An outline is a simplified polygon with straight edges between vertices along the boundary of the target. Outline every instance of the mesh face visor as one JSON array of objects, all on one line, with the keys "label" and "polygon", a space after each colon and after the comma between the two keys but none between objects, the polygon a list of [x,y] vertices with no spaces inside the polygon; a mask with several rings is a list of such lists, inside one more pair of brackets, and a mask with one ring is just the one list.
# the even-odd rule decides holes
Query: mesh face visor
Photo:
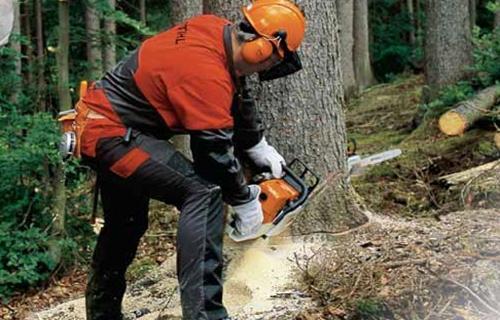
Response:
[{"label": "mesh face visor", "polygon": [[285,55],[283,59],[280,63],[265,71],[259,72],[259,77],[260,81],[268,81],[273,80],[287,76],[297,72],[302,69],[302,64],[299,56],[297,52],[293,52],[288,49],[284,39],[281,42],[281,47],[284,49]]}]

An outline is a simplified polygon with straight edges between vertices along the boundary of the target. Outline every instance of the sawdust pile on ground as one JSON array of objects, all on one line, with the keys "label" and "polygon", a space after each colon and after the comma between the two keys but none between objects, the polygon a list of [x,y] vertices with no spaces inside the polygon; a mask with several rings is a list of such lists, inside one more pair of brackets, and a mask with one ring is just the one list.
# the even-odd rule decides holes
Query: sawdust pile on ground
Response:
[{"label": "sawdust pile on ground", "polygon": [[306,320],[317,319],[460,319],[500,319],[500,210],[479,210],[453,213],[442,217],[440,222],[430,219],[407,222],[374,216],[372,225],[334,241],[331,246],[324,247],[313,255],[297,256],[298,273],[302,283],[319,303],[322,308],[303,313],[297,318]]}]

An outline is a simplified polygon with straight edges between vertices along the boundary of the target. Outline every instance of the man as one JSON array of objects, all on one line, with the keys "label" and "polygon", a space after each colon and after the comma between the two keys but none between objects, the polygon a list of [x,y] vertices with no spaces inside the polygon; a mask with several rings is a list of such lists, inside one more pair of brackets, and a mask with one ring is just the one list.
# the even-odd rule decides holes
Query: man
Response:
[{"label": "man", "polygon": [[[177,239],[177,269],[184,319],[229,319],[222,302],[222,243],[224,223],[223,200],[235,209],[237,230],[243,235],[251,234],[260,227],[263,217],[258,196],[260,192],[258,185],[247,185],[239,161],[234,154],[241,154],[256,166],[269,168],[276,178],[282,175],[283,157],[267,143],[252,100],[244,86],[244,76],[259,72],[262,81],[284,76],[299,70],[301,66],[296,52],[304,36],[306,19],[298,7],[286,0],[259,0],[243,8],[244,20],[238,27],[216,16],[199,16],[145,41],[138,49],[92,86],[77,106],[78,110],[89,109],[84,130],[81,136],[81,155],[98,173],[105,223],[99,235],[92,262],[86,296],[87,320],[109,320],[122,319],[121,304],[126,285],[124,275],[135,254],[140,239],[148,225],[148,204],[150,197],[174,205],[180,210]],[[177,152],[167,140],[174,134],[190,134],[193,163]]]}]

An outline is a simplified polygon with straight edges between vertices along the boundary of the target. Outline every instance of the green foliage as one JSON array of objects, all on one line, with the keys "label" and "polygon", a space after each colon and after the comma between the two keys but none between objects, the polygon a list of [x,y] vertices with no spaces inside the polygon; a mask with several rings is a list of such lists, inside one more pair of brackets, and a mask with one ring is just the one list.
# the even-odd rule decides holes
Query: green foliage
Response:
[{"label": "green foliage", "polygon": [[439,95],[435,100],[428,104],[423,106],[426,116],[433,117],[437,117],[447,111],[451,108],[457,103],[464,100],[468,99],[474,95],[474,90],[469,81],[461,81],[454,85],[448,86],[441,91]]},{"label": "green foliage", "polygon": [[490,32],[483,32],[477,26],[474,30],[473,45],[474,43],[474,64],[472,68],[476,76],[472,81],[479,87],[486,87],[494,84],[500,81],[500,27]]},{"label": "green foliage", "polygon": [[[376,77],[383,81],[389,81],[396,75],[417,65],[423,59],[423,51],[421,45],[412,46],[409,41],[409,34],[414,28],[412,21],[407,8],[403,6],[401,1],[395,0],[382,0],[378,1],[371,1],[369,9],[371,32],[373,39],[370,44],[370,49],[372,56],[372,62]],[[416,34],[417,38],[420,39],[421,35]],[[423,15],[423,11],[419,11],[419,14]],[[424,20],[423,16],[418,19]],[[420,44],[421,40],[416,42]]]},{"label": "green foliage", "polygon": [[357,301],[355,306],[357,315],[362,319],[367,319],[365,320],[374,319],[388,319],[384,317],[386,312],[386,308],[384,304],[378,300],[372,299],[361,299]]}]

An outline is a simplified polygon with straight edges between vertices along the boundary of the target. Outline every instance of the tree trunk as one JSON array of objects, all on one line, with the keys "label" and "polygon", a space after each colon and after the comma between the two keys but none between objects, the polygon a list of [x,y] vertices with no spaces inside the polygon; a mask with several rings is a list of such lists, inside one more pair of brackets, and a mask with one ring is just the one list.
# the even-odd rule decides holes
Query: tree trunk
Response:
[{"label": "tree trunk", "polygon": [[498,9],[495,13],[494,28],[500,28],[500,9]]},{"label": "tree trunk", "polygon": [[373,75],[370,58],[369,39],[368,4],[368,0],[355,0],[354,5],[354,54],[353,52],[356,79],[356,83],[360,91],[367,87],[376,83],[376,81]]},{"label": "tree trunk", "polygon": [[11,48],[16,52],[16,54],[13,59],[14,59],[15,72],[17,84],[13,89],[9,100],[13,103],[17,103],[19,97],[22,79],[22,66],[21,55],[22,57],[21,44],[20,40],[21,32],[20,1],[13,1],[14,9],[14,21],[12,31],[14,38],[11,38],[10,43]]},{"label": "tree trunk", "polygon": [[97,10],[95,8],[95,0],[88,0],[85,10],[86,35],[87,41],[87,55],[88,73],[87,78],[92,81],[99,79],[102,75],[102,51],[100,36],[100,21]]},{"label": "tree trunk", "polygon": [[[59,0],[58,7],[58,17],[59,21],[58,32],[57,67],[58,84],[57,89],[59,101],[59,111],[67,110],[71,108],[71,99],[69,91],[69,65],[68,61],[69,45],[69,0]],[[54,170],[54,174],[52,183],[54,192],[53,213],[53,222],[51,232],[55,240],[65,234],[65,209],[66,205],[65,186],[65,172],[64,163],[60,161]],[[54,241],[49,248],[51,255],[58,264],[61,258],[61,249]]]},{"label": "tree trunk", "polygon": [[[171,8],[171,17],[170,21],[172,26],[177,24],[185,20],[190,17],[202,14],[203,10],[203,0],[170,0]],[[171,140],[176,149],[183,153],[186,156],[191,159],[192,159],[190,148],[190,143],[188,135],[176,135]]]},{"label": "tree trunk", "polygon": [[203,13],[203,0],[170,0],[171,8],[171,22],[172,26],[181,22],[189,18]]},{"label": "tree trunk", "polygon": [[146,6],[146,0],[139,0],[139,4],[140,18],[141,23],[145,26],[147,25],[147,21]]},{"label": "tree trunk", "polygon": [[477,5],[476,0],[469,0],[469,8],[470,26],[471,30],[473,29],[476,23],[477,13]]},{"label": "tree trunk", "polygon": [[26,53],[25,55],[27,60],[27,64],[28,68],[25,72],[26,76],[26,81],[28,86],[32,86],[33,82],[33,73],[34,69],[32,37],[32,1],[26,1],[23,6],[24,10],[23,17],[24,15],[24,32],[26,39],[27,44],[26,47]]},{"label": "tree trunk", "polygon": [[[114,18],[107,15],[104,20],[105,43],[104,50],[104,72],[110,71],[114,67],[116,63],[116,46],[115,42],[116,32],[116,23]],[[116,0],[107,0],[107,3],[111,12],[114,12],[116,8]]]},{"label": "tree trunk", "polygon": [[416,38],[415,29],[416,31],[415,14],[414,6],[413,1],[415,0],[406,0],[406,4],[409,18],[411,27],[409,31],[409,41],[412,47],[415,48],[416,46]]},{"label": "tree trunk", "polygon": [[36,41],[37,61],[36,66],[37,88],[37,107],[38,111],[42,112],[46,111],[45,97],[45,93],[46,87],[44,73],[45,63],[44,50],[43,27],[43,19],[42,4],[42,0],[36,0],[35,4],[36,18]]},{"label": "tree trunk", "polygon": [[342,1],[337,1],[340,33],[340,55],[341,63],[340,65],[342,77],[345,96],[348,99],[357,93],[356,75],[355,71],[354,60],[354,0],[346,0]]},{"label": "tree trunk", "polygon": [[439,128],[444,133],[451,136],[463,134],[473,123],[486,115],[496,104],[500,99],[500,85],[496,85],[485,89],[478,93],[477,95],[470,99],[459,103],[451,110],[442,115],[439,120]]},{"label": "tree trunk", "polygon": [[[337,18],[337,9],[335,1],[312,0],[299,2],[304,8],[309,18],[307,36],[300,50],[305,70],[287,78],[254,85],[259,110],[267,127],[266,135],[269,141],[290,161],[296,157],[302,160],[327,183],[322,193],[315,198],[293,226],[294,234],[327,233],[341,231],[363,223],[367,218],[352,206],[346,172],[346,143],[343,92],[339,57],[341,48],[339,40]],[[244,2],[235,0],[204,0],[204,11],[218,14],[236,22],[242,16],[237,14]]]},{"label": "tree trunk", "polygon": [[429,89],[424,98],[426,102],[433,100],[442,88],[464,78],[468,75],[467,68],[472,64],[472,51],[469,6],[468,0],[427,0],[425,5],[427,20],[425,43],[425,71],[426,81]]}]

